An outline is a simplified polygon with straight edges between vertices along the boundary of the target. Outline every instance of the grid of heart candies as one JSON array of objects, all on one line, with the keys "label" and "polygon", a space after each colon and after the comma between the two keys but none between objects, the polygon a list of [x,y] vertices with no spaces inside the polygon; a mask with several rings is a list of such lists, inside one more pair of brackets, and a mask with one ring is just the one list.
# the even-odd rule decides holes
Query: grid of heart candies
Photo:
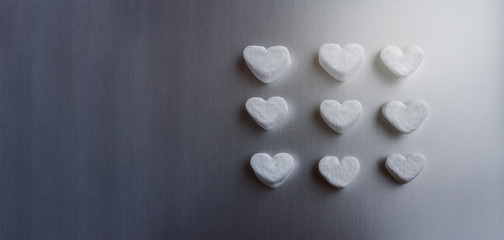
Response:
[{"label": "grid of heart candies", "polygon": [[[348,44],[343,47],[333,43],[328,43],[321,46],[319,50],[319,63],[328,74],[339,81],[347,81],[361,67],[364,57],[364,49],[361,45],[354,43]],[[243,52],[243,56],[247,65],[256,78],[265,83],[271,83],[287,70],[290,64],[290,54],[287,48],[283,46],[274,46],[267,49],[262,46],[251,45],[246,47]],[[256,153],[251,157],[250,164],[259,180],[269,187],[276,188],[283,184],[295,167],[294,159],[287,153],[279,153],[272,157],[265,153]],[[381,111],[383,115],[399,132],[408,134],[417,129],[428,115],[428,106],[423,100],[414,100],[404,103],[397,101],[391,101],[383,104]],[[342,135],[358,121],[362,111],[362,104],[356,100],[350,100],[340,103],[334,100],[324,100],[320,105],[320,112],[323,119],[331,129]],[[385,66],[393,73],[399,77],[406,77],[410,75],[416,70],[423,60],[424,56],[423,50],[417,44],[401,48],[394,46],[386,46],[380,52],[380,57]],[[358,159],[354,157],[345,157],[341,160],[333,156],[325,156],[319,162],[318,167],[321,174],[330,184],[339,189],[344,188],[349,185],[358,174],[360,167]],[[288,110],[288,104],[283,98],[276,96],[266,100],[256,97],[248,99],[245,107],[252,118],[265,130],[269,130],[282,120]],[[401,183],[406,183],[417,177],[422,171],[426,163],[426,157],[418,152],[404,156],[400,154],[390,155],[385,162],[386,169],[395,180]]]}]

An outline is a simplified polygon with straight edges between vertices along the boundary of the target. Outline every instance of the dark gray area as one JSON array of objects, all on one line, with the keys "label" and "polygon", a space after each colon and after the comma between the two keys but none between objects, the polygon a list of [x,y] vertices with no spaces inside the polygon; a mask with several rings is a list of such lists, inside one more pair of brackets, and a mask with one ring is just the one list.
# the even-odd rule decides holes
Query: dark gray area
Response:
[{"label": "dark gray area", "polygon": [[[0,228],[0,239],[408,239],[504,239],[504,80],[504,3],[496,0],[474,1],[270,1],[264,0],[182,1],[13,1],[0,3]],[[326,42],[362,44],[366,51],[366,62],[351,81],[338,84],[317,63],[317,49]],[[242,58],[243,47],[251,45],[284,45],[290,49],[293,62],[288,72],[272,84],[261,84],[248,70]],[[381,104],[389,100],[407,100],[423,98],[431,106],[431,114],[421,128],[408,136],[392,132],[378,115]],[[256,179],[247,162],[255,152],[290,152],[298,162],[296,171],[284,185],[275,190],[268,189]],[[427,55],[420,69],[407,79],[394,79],[377,58],[378,50],[389,44],[399,45],[420,44]],[[326,126],[318,112],[318,106],[323,99],[358,99],[364,106],[364,116],[346,135],[337,135]],[[246,113],[243,105],[249,97],[283,96],[289,104],[289,118],[270,132],[263,131]],[[319,159],[326,155],[342,156],[353,155],[361,161],[361,170],[354,182],[344,190],[336,190],[323,181],[316,168]],[[383,162],[387,154],[421,152],[427,156],[429,163],[424,172],[410,184],[397,184],[384,169]]]}]

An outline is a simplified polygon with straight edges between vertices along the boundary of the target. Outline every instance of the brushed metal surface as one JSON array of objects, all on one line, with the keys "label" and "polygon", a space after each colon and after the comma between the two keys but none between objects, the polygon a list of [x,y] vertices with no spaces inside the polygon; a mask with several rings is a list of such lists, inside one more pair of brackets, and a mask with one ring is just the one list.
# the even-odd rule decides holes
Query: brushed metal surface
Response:
[{"label": "brushed metal surface", "polygon": [[[192,1],[55,2],[2,2],[0,10],[0,170],[0,239],[411,239],[504,239],[504,2],[496,0],[472,1],[270,1],[262,0]],[[268,46],[283,45],[289,48],[293,66],[278,80],[266,86],[253,77],[242,58],[242,49],[251,44]],[[366,51],[364,64],[351,80],[341,83],[331,78],[317,63],[318,48],[326,42],[362,44]],[[396,134],[379,116],[380,105],[390,100],[410,100],[419,98],[429,103],[431,112],[422,126],[410,135]],[[254,175],[249,166],[249,158],[256,152],[276,153],[285,151],[291,153],[297,161],[297,169],[287,182],[276,190],[267,189]],[[425,52],[425,59],[417,72],[405,79],[394,78],[378,59],[379,50],[388,44],[398,45],[419,44]],[[334,134],[321,118],[317,107],[325,99],[362,101],[364,111],[360,121],[345,135]],[[245,113],[244,104],[248,98],[280,96],[288,100],[290,112],[287,120],[269,132],[264,131]],[[338,191],[326,183],[317,171],[317,161],[325,155],[354,156],[360,160],[360,174],[346,189]],[[390,153],[422,152],[428,159],[428,166],[418,178],[406,185],[397,184],[384,169],[384,159]]]}]

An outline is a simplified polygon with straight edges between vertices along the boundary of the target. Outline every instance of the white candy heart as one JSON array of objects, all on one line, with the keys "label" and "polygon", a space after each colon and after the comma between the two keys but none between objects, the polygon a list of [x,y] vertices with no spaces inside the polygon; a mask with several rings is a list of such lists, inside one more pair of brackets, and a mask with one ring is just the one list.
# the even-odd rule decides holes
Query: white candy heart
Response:
[{"label": "white candy heart", "polygon": [[423,170],[427,160],[424,155],[417,153],[413,154],[410,154],[405,157],[400,154],[394,154],[389,156],[386,160],[385,165],[388,171],[392,176],[395,180],[401,183],[406,183],[412,180],[418,176]]},{"label": "white candy heart", "polygon": [[342,48],[337,44],[328,43],[321,46],[319,50],[319,62],[322,67],[334,78],[341,81],[344,81],[348,79],[359,69],[362,64],[364,57],[364,49],[361,45],[357,44],[347,44]]},{"label": "white candy heart", "polygon": [[399,77],[404,77],[408,76],[414,72],[418,67],[421,63],[424,57],[424,52],[420,47],[416,45],[412,45],[401,49],[395,46],[388,46],[383,48],[380,53],[380,57],[385,66],[393,73]]},{"label": "white candy heart", "polygon": [[417,100],[404,103],[397,101],[392,101],[385,103],[382,107],[382,113],[385,118],[399,131],[403,133],[410,133],[417,129],[422,123],[428,115],[428,105],[424,101],[420,100]]},{"label": "white candy heart", "polygon": [[354,157],[344,157],[341,161],[336,157],[331,156],[327,156],[322,158],[319,162],[318,167],[321,174],[330,184],[337,188],[344,188],[350,184],[356,176],[360,169],[360,165],[358,159]]},{"label": "white candy heart", "polygon": [[289,176],[293,169],[295,164],[292,156],[286,153],[277,153],[272,159],[268,154],[264,153],[257,153],[252,156],[250,162],[251,166],[259,180],[269,187],[272,188],[276,188],[283,184]]},{"label": "white candy heart", "polygon": [[277,79],[289,66],[291,61],[289,52],[287,48],[283,46],[274,46],[267,49],[262,46],[249,46],[244,49],[243,54],[245,60],[247,65],[254,75],[260,80],[265,83],[269,83]]},{"label": "white candy heart", "polygon": [[346,101],[341,104],[334,100],[324,100],[320,105],[320,110],[322,117],[327,124],[335,131],[342,134],[348,129],[354,125],[358,120],[361,114],[362,110],[362,106],[360,102],[356,100],[350,100]]},{"label": "white candy heart", "polygon": [[263,98],[253,97],[248,99],[246,103],[246,109],[251,116],[260,126],[266,130],[270,129],[280,121],[281,121],[288,111],[288,107],[287,103],[283,98],[279,97],[272,97],[266,101]]}]

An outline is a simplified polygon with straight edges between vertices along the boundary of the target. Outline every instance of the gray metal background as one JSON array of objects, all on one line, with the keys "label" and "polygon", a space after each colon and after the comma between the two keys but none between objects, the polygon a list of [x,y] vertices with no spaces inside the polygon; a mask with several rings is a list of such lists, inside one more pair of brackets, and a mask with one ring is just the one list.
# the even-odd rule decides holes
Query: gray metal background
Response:
[{"label": "gray metal background", "polygon": [[[0,239],[410,239],[504,239],[504,2],[496,0],[472,1],[407,0],[363,1],[180,1],[71,2],[0,2]],[[273,84],[261,84],[248,70],[242,58],[242,50],[249,44],[287,46],[291,52],[292,64],[288,72]],[[324,72],[317,62],[317,49],[326,42],[362,44],[366,52],[364,65],[350,81],[340,84]],[[421,98],[430,105],[431,114],[417,131],[409,135],[395,134],[378,115],[381,104],[389,100],[408,100]],[[281,188],[271,191],[258,181],[249,167],[249,158],[256,152],[278,153],[283,151],[291,153],[298,162],[297,170]],[[390,44],[401,46],[415,43],[423,47],[427,58],[410,78],[398,80],[385,70],[378,58],[379,49]],[[319,117],[318,106],[323,99],[357,99],[364,105],[364,115],[353,129],[341,136],[331,131]],[[284,97],[290,105],[289,118],[270,132],[262,131],[244,111],[245,100],[255,96],[266,98],[277,95]],[[360,160],[361,170],[354,182],[344,190],[334,190],[320,177],[316,168],[319,159],[325,155],[354,156]],[[418,178],[406,185],[396,184],[383,168],[383,160],[390,153],[422,152],[428,159],[428,166]]]}]

